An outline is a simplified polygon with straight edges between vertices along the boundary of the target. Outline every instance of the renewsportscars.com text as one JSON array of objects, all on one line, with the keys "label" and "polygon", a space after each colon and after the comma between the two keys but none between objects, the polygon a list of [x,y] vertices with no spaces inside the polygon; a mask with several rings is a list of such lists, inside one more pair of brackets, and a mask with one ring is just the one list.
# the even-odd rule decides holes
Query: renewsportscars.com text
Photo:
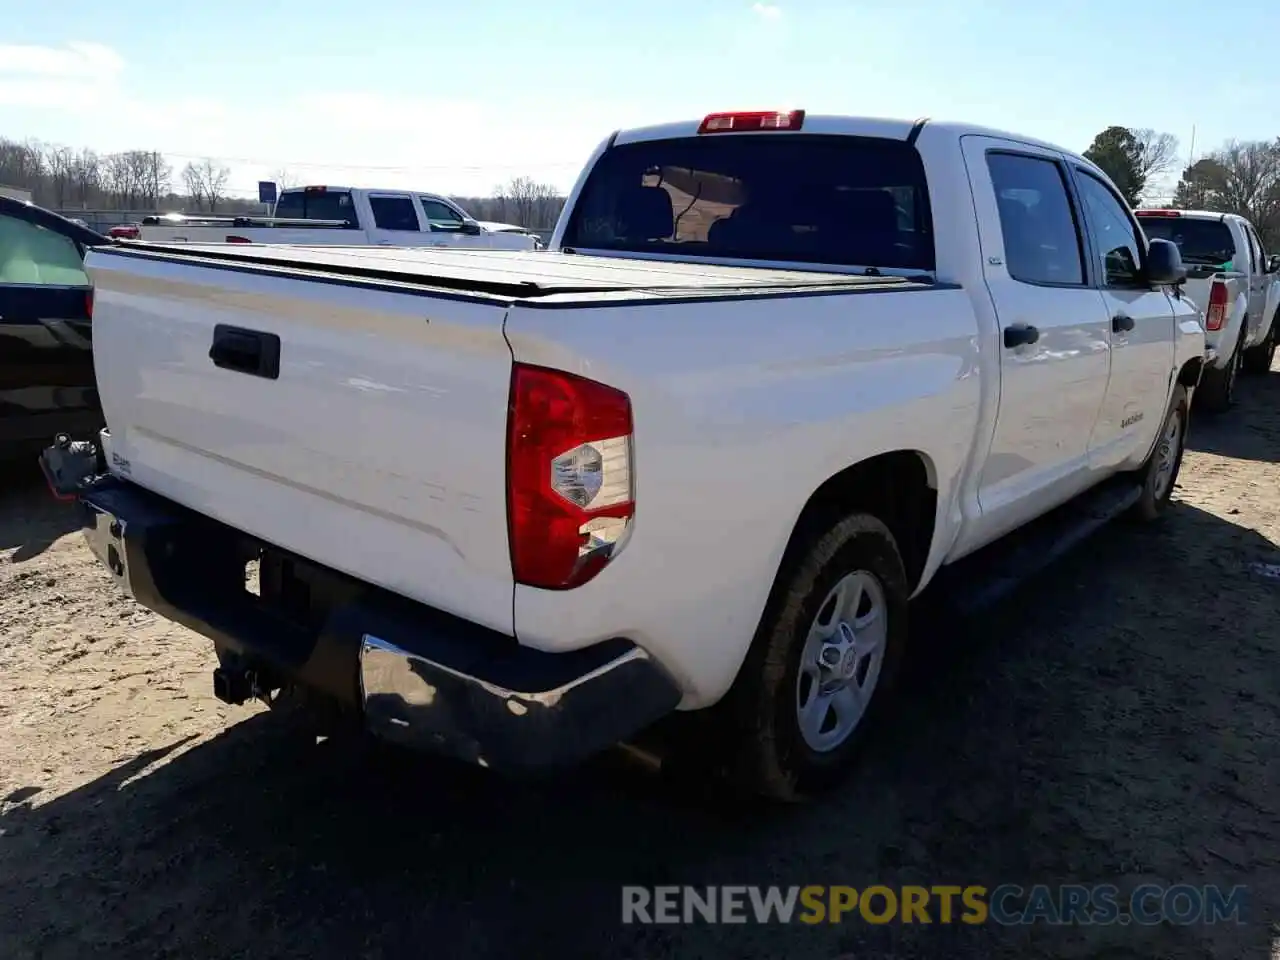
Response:
[{"label": "renewsportscars.com text", "polygon": [[682,887],[622,887],[622,921],[626,924],[764,924],[865,922],[870,923],[1049,925],[1176,924],[1241,923],[1247,887],[1143,884],[1124,894],[1117,885],[1037,885],[1029,887],[1007,884],[991,888],[975,885],[899,886],[873,885],[861,889],[843,885]]}]

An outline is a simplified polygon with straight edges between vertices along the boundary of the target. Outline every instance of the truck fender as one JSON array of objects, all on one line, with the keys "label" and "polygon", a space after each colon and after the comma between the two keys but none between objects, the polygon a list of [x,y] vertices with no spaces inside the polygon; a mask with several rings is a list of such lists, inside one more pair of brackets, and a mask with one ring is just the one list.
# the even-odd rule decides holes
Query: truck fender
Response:
[{"label": "truck fender", "polygon": [[898,544],[913,591],[919,584],[934,550],[935,533],[943,526],[939,519],[940,502],[936,465],[931,457],[919,450],[892,450],[869,456],[838,471],[813,490],[796,514],[791,534],[777,564],[772,593],[785,579],[790,563],[802,556],[805,545],[844,516],[861,510],[874,515],[888,526]]},{"label": "truck fender", "polygon": [[1219,334],[1220,338],[1219,347],[1218,366],[1224,366],[1229,361],[1232,350],[1238,342],[1242,348],[1249,346],[1249,332],[1247,328],[1247,313],[1248,299],[1247,292],[1239,293],[1232,303],[1227,320]]}]

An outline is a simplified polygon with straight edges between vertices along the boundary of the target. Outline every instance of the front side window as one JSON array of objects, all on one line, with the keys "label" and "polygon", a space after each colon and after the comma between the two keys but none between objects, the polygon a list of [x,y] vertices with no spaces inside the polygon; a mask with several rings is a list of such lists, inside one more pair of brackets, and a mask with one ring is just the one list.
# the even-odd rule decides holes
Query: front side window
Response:
[{"label": "front side window", "polygon": [[457,211],[441,201],[427,198],[421,198],[421,202],[425,216],[430,223],[448,227],[456,227],[461,224],[462,220]]},{"label": "front side window", "polygon": [[1251,253],[1252,269],[1255,273],[1263,269],[1265,261],[1265,256],[1260,241],[1251,226],[1246,226],[1245,231],[1249,241]]},{"label": "front side window", "polygon": [[1020,154],[990,153],[987,162],[996,198],[1005,250],[1006,268],[1013,279],[1028,283],[1060,285],[1084,285],[1085,276],[1080,237],[1061,166],[1051,159]]},{"label": "front side window", "polygon": [[0,215],[0,283],[86,287],[90,286],[90,281],[84,269],[80,250],[70,238],[49,229],[12,217]]},{"label": "front side window", "polygon": [[1104,286],[1121,288],[1141,286],[1142,246],[1136,229],[1123,204],[1109,188],[1093,175],[1081,169],[1078,183],[1090,234],[1101,269]]}]

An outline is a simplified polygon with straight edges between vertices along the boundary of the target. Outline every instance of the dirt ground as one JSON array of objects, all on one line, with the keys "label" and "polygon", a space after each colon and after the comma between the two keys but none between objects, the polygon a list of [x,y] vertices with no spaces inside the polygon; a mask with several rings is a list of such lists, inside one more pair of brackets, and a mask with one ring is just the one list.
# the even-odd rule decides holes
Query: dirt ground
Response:
[{"label": "dirt ground", "polygon": [[[836,795],[805,807],[768,812],[735,807],[611,756],[555,783],[513,784],[449,764],[332,741],[305,743],[285,718],[213,700],[209,644],[122,599],[84,549],[70,510],[53,504],[29,476],[9,480],[0,510],[0,957],[81,960],[104,957],[514,958],[1213,957],[1280,957],[1280,627],[1280,584],[1252,567],[1280,559],[1280,371],[1242,384],[1242,406],[1223,420],[1196,419],[1174,514],[1158,532],[1114,524],[996,611],[921,640],[890,731],[867,755],[860,778]],[[872,925],[623,927],[621,884],[1055,884],[1248,884],[1245,925],[1047,927]]]}]

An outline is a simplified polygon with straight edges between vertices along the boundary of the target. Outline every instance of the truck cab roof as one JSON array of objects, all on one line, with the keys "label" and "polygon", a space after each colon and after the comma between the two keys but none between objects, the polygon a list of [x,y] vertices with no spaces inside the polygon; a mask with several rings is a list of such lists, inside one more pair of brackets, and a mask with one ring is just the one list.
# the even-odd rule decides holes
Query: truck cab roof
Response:
[{"label": "truck cab roof", "polygon": [[[930,133],[955,138],[971,135],[1013,140],[1085,160],[1082,155],[1065,150],[1061,146],[1024,135],[970,123],[924,118],[911,119],[845,115],[806,114],[801,127],[794,132],[815,135],[838,135],[907,140],[920,135],[926,128]],[[696,136],[703,120],[697,119],[619,130],[612,139],[616,144]],[[769,133],[788,134],[787,130],[770,130]]]},{"label": "truck cab roof", "polygon": [[1141,208],[1134,211],[1139,218],[1174,218],[1225,221],[1245,221],[1248,219],[1236,214],[1218,211],[1183,209],[1153,208]]}]

